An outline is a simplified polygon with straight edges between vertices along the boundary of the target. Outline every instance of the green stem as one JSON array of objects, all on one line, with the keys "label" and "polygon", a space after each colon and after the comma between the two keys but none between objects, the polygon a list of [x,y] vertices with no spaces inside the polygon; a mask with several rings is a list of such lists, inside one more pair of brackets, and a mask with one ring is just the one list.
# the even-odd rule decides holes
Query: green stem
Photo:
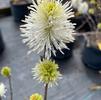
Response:
[{"label": "green stem", "polygon": [[76,31],[78,31],[86,24],[88,19],[83,15],[83,16],[85,19],[86,20],[81,22],[83,23],[78,27],[77,27]]},{"label": "green stem", "polygon": [[45,58],[46,46],[44,47],[43,56],[40,56],[41,61],[43,61],[44,58],[45,60]]},{"label": "green stem", "polygon": [[43,57],[45,60],[45,58],[46,46],[44,48],[44,53]]},{"label": "green stem", "polygon": [[48,90],[48,82],[45,86],[45,91],[44,96],[44,100],[47,100],[47,96]]},{"label": "green stem", "polygon": [[13,91],[12,87],[11,76],[9,76],[8,79],[9,79],[9,83],[10,93],[10,100],[13,100]]},{"label": "green stem", "polygon": [[90,21],[92,24],[94,31],[96,31],[96,24],[91,16],[88,14],[87,16]]}]

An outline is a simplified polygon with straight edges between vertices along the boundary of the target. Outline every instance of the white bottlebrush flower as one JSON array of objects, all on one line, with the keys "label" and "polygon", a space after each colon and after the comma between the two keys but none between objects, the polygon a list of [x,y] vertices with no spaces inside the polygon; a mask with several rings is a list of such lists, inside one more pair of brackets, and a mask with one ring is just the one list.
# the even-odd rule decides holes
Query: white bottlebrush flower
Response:
[{"label": "white bottlebrush flower", "polygon": [[0,83],[0,97],[5,97],[5,94],[7,90],[4,84],[2,83]]},{"label": "white bottlebrush flower", "polygon": [[81,6],[82,0],[71,0],[72,4],[75,9],[79,9],[78,8],[80,4]]},{"label": "white bottlebrush flower", "polygon": [[88,13],[88,9],[89,7],[87,2],[83,2],[79,7],[78,9],[79,13],[83,14],[87,14]]},{"label": "white bottlebrush flower", "polygon": [[25,22],[25,24],[21,26],[21,30],[23,34],[20,36],[24,37],[23,42],[27,44],[30,49],[30,52],[34,51],[38,51],[36,52],[39,53],[45,49],[45,56],[46,58],[50,58],[51,54],[51,51],[55,56],[56,49],[63,53],[62,50],[63,48],[67,48],[66,43],[69,43],[74,41],[74,24],[71,23],[69,19],[72,17],[74,17],[74,13],[72,12],[72,8],[71,3],[67,1],[66,3],[62,5],[62,0],[54,1],[56,0],[43,0],[39,2],[38,1],[38,5],[33,1],[33,5],[32,5],[28,8],[31,10],[29,16],[26,16],[25,20],[22,22]]}]

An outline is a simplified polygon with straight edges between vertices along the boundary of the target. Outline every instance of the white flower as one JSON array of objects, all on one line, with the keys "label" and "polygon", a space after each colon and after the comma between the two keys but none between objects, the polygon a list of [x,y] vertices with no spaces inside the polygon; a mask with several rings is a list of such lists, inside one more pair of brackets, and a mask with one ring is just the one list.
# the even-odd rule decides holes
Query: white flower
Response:
[{"label": "white flower", "polygon": [[5,97],[5,94],[7,90],[4,84],[2,83],[0,83],[0,97]]},{"label": "white flower", "polygon": [[79,9],[78,8],[80,4],[81,6],[82,0],[71,0],[72,4],[75,9]]},{"label": "white flower", "polygon": [[26,16],[25,20],[22,22],[25,22],[25,24],[21,26],[21,30],[23,34],[20,36],[23,36],[24,37],[23,42],[27,44],[30,49],[30,51],[28,52],[37,51],[37,53],[39,53],[45,49],[46,50],[45,55],[46,58],[50,58],[51,54],[51,51],[55,56],[56,49],[60,50],[61,53],[63,53],[62,50],[62,48],[67,48],[66,43],[73,42],[74,40],[74,36],[73,38],[74,32],[74,24],[71,23],[69,19],[72,17],[74,17],[74,13],[72,12],[72,8],[71,3],[67,1],[63,6],[62,4],[62,0],[55,1],[53,0],[42,0],[40,3],[39,1],[37,6],[34,1],[34,0],[33,1],[33,5],[28,8],[31,10],[29,16]]},{"label": "white flower", "polygon": [[88,8],[88,3],[87,2],[83,2],[79,7],[78,9],[79,13],[86,14],[87,14],[88,10],[89,6]]}]

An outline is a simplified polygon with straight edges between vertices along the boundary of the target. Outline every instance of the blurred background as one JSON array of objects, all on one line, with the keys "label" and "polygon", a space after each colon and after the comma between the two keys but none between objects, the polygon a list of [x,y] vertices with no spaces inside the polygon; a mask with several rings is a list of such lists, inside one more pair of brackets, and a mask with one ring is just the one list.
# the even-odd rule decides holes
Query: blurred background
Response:
[{"label": "blurred background", "polygon": [[[63,80],[59,82],[59,86],[54,88],[49,89],[49,100],[101,100],[101,91],[93,92],[88,88],[93,84],[101,84],[101,74],[100,76],[99,72],[101,69],[101,0],[71,0],[72,6],[73,4],[73,9],[75,16],[75,17],[70,19],[72,23],[76,23],[75,28],[77,34],[76,39],[73,43],[67,44],[69,46],[70,50],[62,49],[65,53],[64,55],[57,51],[57,53],[56,57],[52,56],[60,66],[60,71],[62,72],[63,76]],[[42,89],[42,84],[37,84],[37,81],[32,79],[32,75],[31,70],[35,65],[38,61],[41,58],[35,53],[33,53],[29,55],[27,55],[28,49],[25,44],[22,43],[22,39],[21,34],[19,27],[22,23],[21,20],[23,20],[25,15],[29,15],[29,9],[28,11],[27,7],[32,4],[31,0],[0,0],[0,71],[3,66],[10,66],[12,70],[12,81],[14,94],[14,100],[28,100],[28,97],[33,93],[38,92],[42,94],[44,94],[43,87]],[[4,100],[10,100],[9,99],[9,90],[8,81],[5,79],[0,75],[0,82],[4,82],[7,87],[8,90],[7,95],[7,99],[5,97]],[[67,1],[65,0],[62,2],[63,4]]]}]

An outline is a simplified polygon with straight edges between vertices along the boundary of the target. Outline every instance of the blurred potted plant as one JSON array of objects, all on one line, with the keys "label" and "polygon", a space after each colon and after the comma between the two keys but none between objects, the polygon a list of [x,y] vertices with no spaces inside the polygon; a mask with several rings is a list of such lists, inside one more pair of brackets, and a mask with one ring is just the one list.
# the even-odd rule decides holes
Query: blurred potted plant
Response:
[{"label": "blurred potted plant", "polygon": [[75,12],[75,16],[77,17],[70,19],[73,21],[71,22],[77,23],[76,26],[76,30],[79,31],[83,31],[86,32],[95,30],[93,29],[94,27],[92,27],[92,24],[95,26],[96,22],[94,14],[94,11],[91,11],[90,6],[91,8],[91,4],[90,1],[86,0],[87,1],[79,0],[72,0],[72,4]]},{"label": "blurred potted plant", "polygon": [[85,35],[86,42],[85,45],[82,55],[82,57],[83,63],[87,65],[87,67],[98,70],[101,70],[101,61],[100,63],[101,57],[101,13],[100,15],[101,9],[101,1],[99,0],[95,1],[97,0],[89,0],[91,4],[91,8],[89,9],[89,13],[90,13],[94,14],[96,22],[97,22],[97,25],[92,24],[92,26],[94,30],[94,32],[86,34]]},{"label": "blurred potted plant", "polygon": [[87,35],[86,34],[87,39],[85,45],[85,46],[82,53],[82,60],[85,65],[90,68],[96,70],[101,70],[101,60],[100,62],[101,58],[101,34],[99,33],[93,33],[95,34],[92,33]]},{"label": "blurred potted plant", "polygon": [[[73,7],[75,17],[70,18],[70,20],[72,23],[76,23],[75,28],[77,29],[75,30],[80,30],[84,29],[85,31],[89,31],[89,29],[90,29],[88,24],[86,23],[83,25],[82,24],[83,22],[84,21],[85,22],[84,20],[87,18],[85,17],[88,12],[88,3],[87,2],[83,2],[83,0],[67,0],[68,1],[71,1],[71,3]],[[70,43],[65,44],[71,49],[69,50],[64,48],[63,50],[62,48],[62,50],[64,54],[63,54],[58,50],[56,50],[56,56],[52,55],[53,58],[56,59],[69,59],[72,55],[73,48],[74,46],[74,42]],[[62,0],[64,1],[62,1],[63,5],[66,1],[66,0]],[[81,24],[83,26],[84,27],[81,27]]]},{"label": "blurred potted plant", "polygon": [[12,14],[14,18],[15,21],[18,22],[20,22],[23,18],[24,20],[24,16],[28,14],[28,12],[27,5],[28,7],[31,3],[29,1],[25,0],[11,0],[11,8]]}]

